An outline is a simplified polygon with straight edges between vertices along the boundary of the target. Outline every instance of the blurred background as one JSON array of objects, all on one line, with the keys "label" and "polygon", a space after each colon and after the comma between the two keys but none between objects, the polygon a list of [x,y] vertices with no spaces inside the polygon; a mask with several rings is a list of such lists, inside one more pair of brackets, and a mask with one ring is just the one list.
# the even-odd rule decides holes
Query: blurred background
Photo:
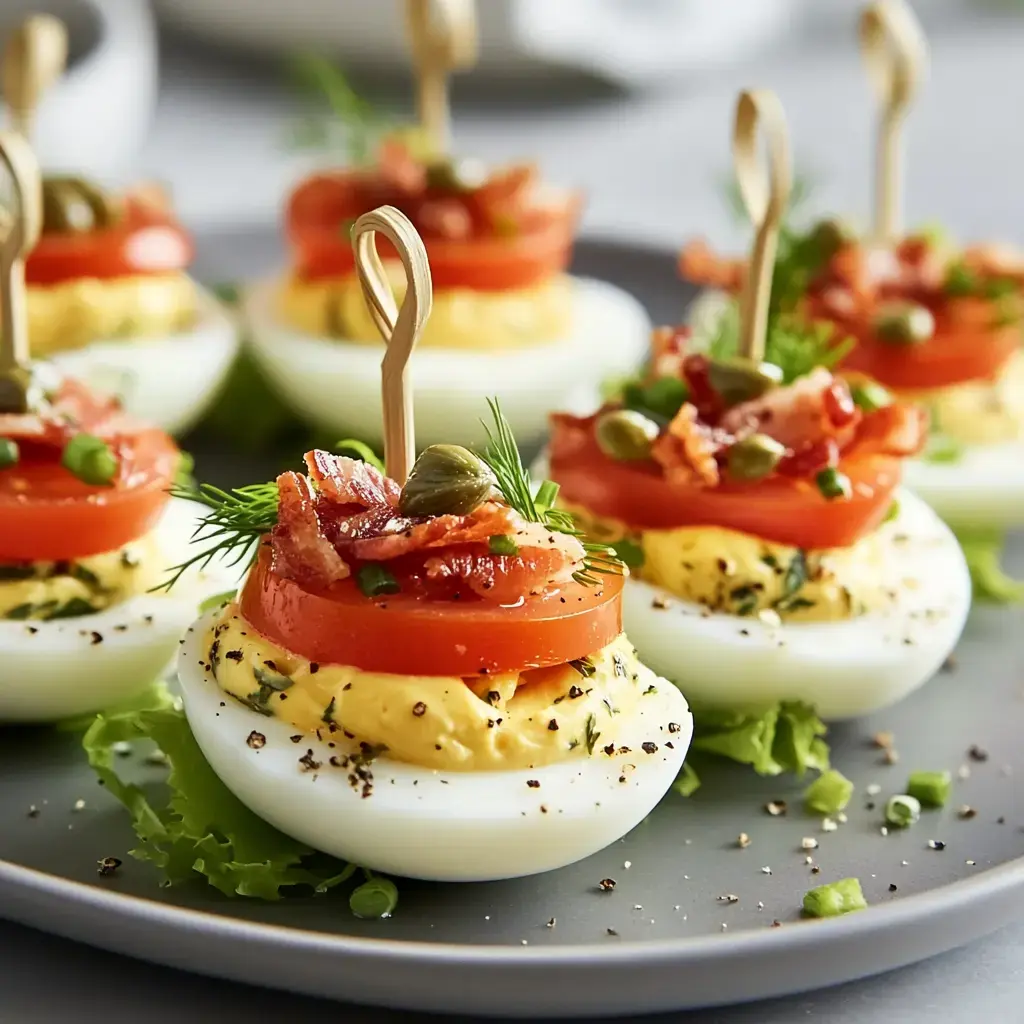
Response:
[{"label": "blurred background", "polygon": [[[725,199],[731,113],[738,88],[772,86],[786,104],[799,174],[811,184],[808,207],[862,217],[867,207],[874,108],[856,46],[854,0],[478,0],[483,55],[478,69],[456,80],[454,95],[456,149],[489,158],[536,155],[552,180],[582,185],[589,194],[585,231],[673,245],[694,234],[706,234],[722,245],[740,245],[747,236]],[[43,162],[51,169],[73,166],[111,181],[150,176],[169,183],[184,220],[194,227],[274,221],[288,186],[306,165],[331,156],[295,146],[295,125],[313,108],[290,84],[283,65],[288,56],[316,51],[336,59],[360,93],[396,112],[411,110],[411,92],[398,0],[115,0],[2,0],[0,30],[33,9],[62,15],[72,28],[72,61],[66,80],[44,101],[37,135]],[[1022,218],[1024,2],[1020,0],[918,0],[915,6],[931,41],[932,71],[908,121],[907,209],[909,223],[943,221],[960,237],[993,236],[1023,242]]]}]

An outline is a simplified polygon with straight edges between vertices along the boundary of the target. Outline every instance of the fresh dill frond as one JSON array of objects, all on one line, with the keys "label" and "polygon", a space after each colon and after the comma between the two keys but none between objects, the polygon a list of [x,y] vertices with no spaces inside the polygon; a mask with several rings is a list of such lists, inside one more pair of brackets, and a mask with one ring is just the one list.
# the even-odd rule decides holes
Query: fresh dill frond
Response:
[{"label": "fresh dill frond", "polygon": [[526,521],[540,523],[553,532],[575,537],[580,540],[585,552],[583,567],[572,574],[575,581],[586,586],[599,585],[601,575],[621,575],[625,566],[611,545],[587,540],[570,512],[554,506],[559,486],[552,481],[544,481],[538,490],[536,499],[528,470],[524,466],[510,426],[504,416],[496,399],[487,399],[494,425],[483,424],[489,441],[480,456],[494,474],[498,489],[509,506]]},{"label": "fresh dill frond", "polygon": [[185,572],[193,567],[205,568],[216,558],[228,566],[243,564],[247,567],[253,561],[260,538],[272,529],[277,520],[279,494],[276,482],[266,482],[226,491],[209,484],[173,486],[171,496],[202,504],[210,510],[193,532],[192,544],[200,547],[197,553],[169,570],[171,576],[154,590],[170,590]]}]

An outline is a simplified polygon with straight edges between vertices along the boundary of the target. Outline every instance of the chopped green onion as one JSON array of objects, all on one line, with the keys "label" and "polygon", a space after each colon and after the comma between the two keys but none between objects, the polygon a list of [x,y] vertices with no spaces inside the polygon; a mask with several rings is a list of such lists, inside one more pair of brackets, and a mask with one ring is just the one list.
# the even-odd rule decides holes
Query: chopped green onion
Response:
[{"label": "chopped green onion", "polygon": [[964,446],[958,441],[950,436],[932,431],[929,437],[921,457],[928,462],[945,464],[954,463],[960,461],[964,454]]},{"label": "chopped green onion", "polygon": [[630,569],[636,569],[643,566],[645,559],[644,551],[641,545],[632,541],[624,539],[613,542],[611,546],[616,556]]},{"label": "chopped green onion", "polygon": [[554,507],[560,488],[558,484],[550,480],[545,480],[539,487],[535,500],[535,505],[539,507],[549,508]]},{"label": "chopped green onion", "polygon": [[885,808],[885,819],[888,825],[900,828],[906,828],[918,821],[920,817],[921,809],[920,801],[913,796],[904,794],[892,796],[888,801]]},{"label": "chopped green onion", "polygon": [[951,774],[947,771],[920,771],[911,774],[906,787],[907,794],[916,798],[924,807],[938,808],[944,806],[949,797],[951,789]]},{"label": "chopped green onion", "polygon": [[362,593],[368,597],[373,597],[398,593],[400,588],[395,578],[389,570],[381,564],[369,562],[360,567],[357,573],[357,583]]},{"label": "chopped green onion", "polygon": [[19,461],[20,453],[19,447],[15,441],[3,437],[0,441],[0,469],[8,468],[14,465]]},{"label": "chopped green onion", "polygon": [[887,523],[895,520],[900,515],[900,504],[898,500],[892,499],[882,523]]},{"label": "chopped green onion", "polygon": [[817,918],[833,917],[868,908],[858,878],[848,878],[811,889],[803,897],[803,911],[806,916]]},{"label": "chopped green onion", "polygon": [[359,918],[377,919],[390,917],[398,903],[398,894],[396,886],[389,879],[374,875],[352,892],[349,902],[352,913]]},{"label": "chopped green onion", "polygon": [[854,791],[854,784],[837,770],[829,769],[821,774],[804,792],[804,801],[807,811],[828,815],[836,814],[846,807]]},{"label": "chopped green onion", "polygon": [[85,433],[81,433],[73,436],[64,449],[62,457],[62,465],[75,476],[87,484],[97,486],[110,484],[118,470],[118,461],[111,448],[101,438]]},{"label": "chopped green onion", "polygon": [[825,498],[832,500],[841,498],[848,499],[852,494],[852,487],[848,477],[833,467],[828,467],[819,472],[816,477],[816,482],[820,492]]},{"label": "chopped green onion", "polygon": [[658,378],[646,385],[634,382],[626,385],[623,389],[622,395],[623,405],[627,409],[651,416],[657,420],[667,422],[671,421],[688,398],[690,392],[685,382],[679,378],[666,376]]},{"label": "chopped green onion", "polygon": [[519,554],[519,548],[512,536],[504,535],[494,535],[489,538],[489,550],[491,554],[507,556],[515,556]]},{"label": "chopped green onion", "polygon": [[867,412],[873,412],[891,404],[893,400],[891,393],[883,386],[874,382],[870,381],[855,385],[851,389],[851,396],[856,406]]},{"label": "chopped green onion", "polygon": [[233,589],[213,595],[200,602],[198,609],[199,614],[203,614],[216,608],[221,608],[232,602],[235,598],[237,590]]}]

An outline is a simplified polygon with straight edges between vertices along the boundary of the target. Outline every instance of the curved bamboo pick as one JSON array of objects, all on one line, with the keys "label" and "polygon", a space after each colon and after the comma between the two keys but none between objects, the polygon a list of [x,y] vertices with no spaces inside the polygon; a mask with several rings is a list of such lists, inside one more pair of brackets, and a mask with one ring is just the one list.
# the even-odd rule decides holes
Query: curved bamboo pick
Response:
[{"label": "curved bamboo pick", "polygon": [[[352,231],[357,275],[369,311],[387,347],[382,362],[382,401],[385,469],[388,475],[403,486],[415,459],[415,445],[412,394],[408,378],[408,360],[423,331],[432,308],[432,282],[426,251],[419,234],[406,216],[394,207],[384,206],[359,216]],[[397,307],[385,270],[377,250],[375,237],[378,233],[384,236],[396,250],[405,270],[407,285],[401,308]]]}]

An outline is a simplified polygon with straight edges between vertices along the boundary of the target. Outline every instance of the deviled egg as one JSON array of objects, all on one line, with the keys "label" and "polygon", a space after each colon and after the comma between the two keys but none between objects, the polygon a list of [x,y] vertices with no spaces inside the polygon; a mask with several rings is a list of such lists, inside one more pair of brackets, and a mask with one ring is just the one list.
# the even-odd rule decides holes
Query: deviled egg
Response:
[{"label": "deviled egg", "polygon": [[181,434],[200,419],[229,371],[238,347],[238,329],[233,315],[185,272],[194,252],[189,235],[176,220],[165,196],[155,187],[140,187],[120,195],[78,177],[48,177],[43,180],[43,226],[41,238],[26,261],[28,330],[32,352],[97,391],[117,395],[126,410],[173,434]]},{"label": "deviled egg", "polygon": [[118,704],[160,677],[172,661],[181,636],[202,600],[238,582],[238,572],[214,565],[186,570],[171,593],[152,592],[166,577],[167,568],[185,560],[201,506],[168,497],[183,456],[169,436],[124,414],[113,400],[98,398],[80,383],[67,378],[55,386],[31,413],[0,415],[0,723],[55,721]]},{"label": "deviled egg", "polygon": [[425,879],[465,881],[514,877],[552,869],[577,861],[619,839],[647,815],[672,784],[682,765],[693,726],[682,693],[642,665],[621,626],[622,567],[598,545],[585,547],[564,514],[534,503],[507,425],[497,412],[496,440],[481,457],[452,444],[426,447],[402,488],[371,465],[319,451],[306,453],[306,474],[292,472],[235,497],[251,508],[238,543],[251,542],[259,552],[235,602],[196,621],[180,651],[179,679],[189,724],[204,755],[224,784],[255,813],[285,833],[319,850],[376,870]]}]

